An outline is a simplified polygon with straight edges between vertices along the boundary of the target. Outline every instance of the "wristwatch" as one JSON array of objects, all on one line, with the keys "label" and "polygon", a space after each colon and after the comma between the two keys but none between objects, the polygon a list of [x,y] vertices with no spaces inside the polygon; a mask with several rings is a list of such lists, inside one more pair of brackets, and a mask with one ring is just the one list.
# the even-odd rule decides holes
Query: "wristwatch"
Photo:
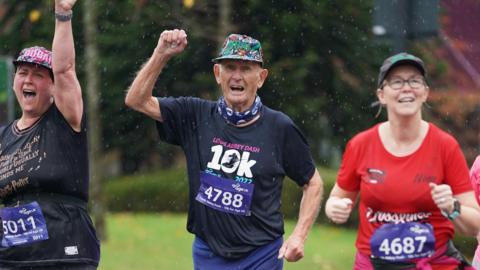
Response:
[{"label": "wristwatch", "polygon": [[72,11],[65,13],[55,12],[55,17],[58,21],[63,22],[64,22],[68,21],[72,19],[73,13]]},{"label": "wristwatch", "polygon": [[457,218],[460,215],[461,211],[461,207],[460,202],[456,199],[454,197],[453,202],[454,208],[452,212],[450,213],[447,212],[443,210],[441,210],[442,215],[449,219],[449,220],[453,220]]}]

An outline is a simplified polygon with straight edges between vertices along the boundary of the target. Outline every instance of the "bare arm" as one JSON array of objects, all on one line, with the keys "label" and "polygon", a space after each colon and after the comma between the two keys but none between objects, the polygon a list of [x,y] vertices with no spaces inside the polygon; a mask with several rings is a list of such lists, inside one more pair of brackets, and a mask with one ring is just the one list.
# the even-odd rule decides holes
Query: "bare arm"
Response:
[{"label": "bare arm", "polygon": [[[60,21],[56,18],[55,31],[52,47],[52,66],[54,77],[54,95],[55,103],[59,110],[73,129],[79,132],[83,111],[83,105],[81,87],[77,78],[75,68],[75,53],[73,37],[71,20],[65,21]],[[76,0],[55,0],[55,12],[63,14],[67,14],[71,12]]]},{"label": "bare arm", "polygon": [[152,94],[156,82],[161,72],[170,58],[184,50],[187,44],[187,36],[184,31],[175,29],[170,31],[165,31],[161,34],[156,48],[151,57],[138,73],[128,90],[125,100],[125,104],[129,107],[146,115],[158,121],[163,121],[158,100]]},{"label": "bare arm", "polygon": [[303,188],[303,194],[300,206],[299,217],[298,221],[292,233],[289,237],[283,244],[279,252],[279,258],[285,257],[286,260],[292,262],[300,260],[304,255],[304,243],[311,228],[317,217],[320,207],[323,191],[323,182],[317,170],[316,170],[309,182]]}]

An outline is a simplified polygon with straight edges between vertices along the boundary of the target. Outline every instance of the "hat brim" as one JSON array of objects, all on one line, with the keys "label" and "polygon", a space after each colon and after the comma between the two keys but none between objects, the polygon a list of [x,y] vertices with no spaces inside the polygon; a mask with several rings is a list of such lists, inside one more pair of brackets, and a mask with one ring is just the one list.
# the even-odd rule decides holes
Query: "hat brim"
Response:
[{"label": "hat brim", "polygon": [[242,56],[221,56],[223,57],[219,57],[212,59],[212,62],[217,63],[222,60],[238,60],[249,61],[259,63],[262,65],[263,65],[263,61],[262,61],[248,57]]},{"label": "hat brim", "polygon": [[30,64],[40,66],[45,68],[51,71],[52,71],[52,68],[50,66],[43,64],[35,62],[25,61],[21,60],[23,61],[14,60],[13,62],[12,60],[13,65],[16,67],[20,64]]}]

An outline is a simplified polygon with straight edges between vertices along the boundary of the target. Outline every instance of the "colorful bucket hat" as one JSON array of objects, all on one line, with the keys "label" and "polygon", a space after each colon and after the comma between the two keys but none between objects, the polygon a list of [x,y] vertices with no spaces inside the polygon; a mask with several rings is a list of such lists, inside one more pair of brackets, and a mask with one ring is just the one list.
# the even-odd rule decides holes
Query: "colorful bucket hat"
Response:
[{"label": "colorful bucket hat", "polygon": [[212,59],[213,62],[217,62],[224,59],[232,59],[250,61],[258,62],[263,65],[263,54],[260,42],[253,38],[246,35],[234,34],[230,34],[226,39],[223,44],[222,48],[217,58]]},{"label": "colorful bucket hat", "polygon": [[413,55],[403,52],[392,56],[386,59],[381,66],[378,78],[378,88],[380,88],[384,80],[388,75],[392,68],[397,66],[401,64],[408,64],[414,66],[421,72],[422,76],[426,77],[426,71],[424,63],[421,59]]},{"label": "colorful bucket hat", "polygon": [[52,52],[42,47],[37,46],[33,46],[35,47],[26,48],[21,51],[18,56],[13,62],[13,63],[16,68],[18,64],[23,63],[29,63],[39,65],[48,69],[52,72]]}]

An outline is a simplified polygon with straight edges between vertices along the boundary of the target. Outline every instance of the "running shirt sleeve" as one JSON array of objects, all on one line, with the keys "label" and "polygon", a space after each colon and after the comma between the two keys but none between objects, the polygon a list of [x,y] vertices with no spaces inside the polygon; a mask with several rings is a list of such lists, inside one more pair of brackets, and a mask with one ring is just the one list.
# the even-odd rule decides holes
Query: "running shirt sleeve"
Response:
[{"label": "running shirt sleeve", "polygon": [[475,193],[475,197],[476,197],[478,203],[480,204],[480,155],[479,155],[474,162],[474,163],[471,168],[470,173],[470,177],[471,183]]},{"label": "running shirt sleeve", "polygon": [[344,153],[340,167],[338,171],[337,179],[337,183],[339,187],[347,191],[352,192],[358,191],[360,188],[360,175],[357,169],[357,165],[359,161],[360,152],[359,149],[358,136],[348,142]]},{"label": "running shirt sleeve", "polygon": [[469,172],[467,164],[464,156],[457,141],[453,137],[449,136],[446,141],[447,146],[445,147],[444,158],[446,162],[444,167],[445,173],[445,184],[448,184],[451,188],[454,195],[470,191],[472,190],[469,180]]},{"label": "running shirt sleeve", "polygon": [[178,98],[169,97],[165,98],[158,98],[160,106],[163,122],[156,122],[158,132],[160,136],[160,139],[168,143],[181,146],[183,145],[190,132],[195,132],[197,125],[195,119],[198,119],[198,110],[202,102],[199,98],[181,97]]},{"label": "running shirt sleeve", "polygon": [[292,120],[285,116],[288,120],[286,127],[284,128],[283,139],[283,165],[286,175],[296,182],[300,186],[302,186],[309,182],[313,175],[316,168],[313,159],[312,159],[308,143],[306,139],[298,127],[294,124]]},{"label": "running shirt sleeve", "polygon": [[57,125],[63,129],[68,130],[71,135],[75,136],[81,133],[86,133],[86,116],[85,109],[82,115],[80,130],[81,131],[75,131],[68,122],[55,104],[51,107],[52,113],[55,115],[52,119],[55,123]]}]

